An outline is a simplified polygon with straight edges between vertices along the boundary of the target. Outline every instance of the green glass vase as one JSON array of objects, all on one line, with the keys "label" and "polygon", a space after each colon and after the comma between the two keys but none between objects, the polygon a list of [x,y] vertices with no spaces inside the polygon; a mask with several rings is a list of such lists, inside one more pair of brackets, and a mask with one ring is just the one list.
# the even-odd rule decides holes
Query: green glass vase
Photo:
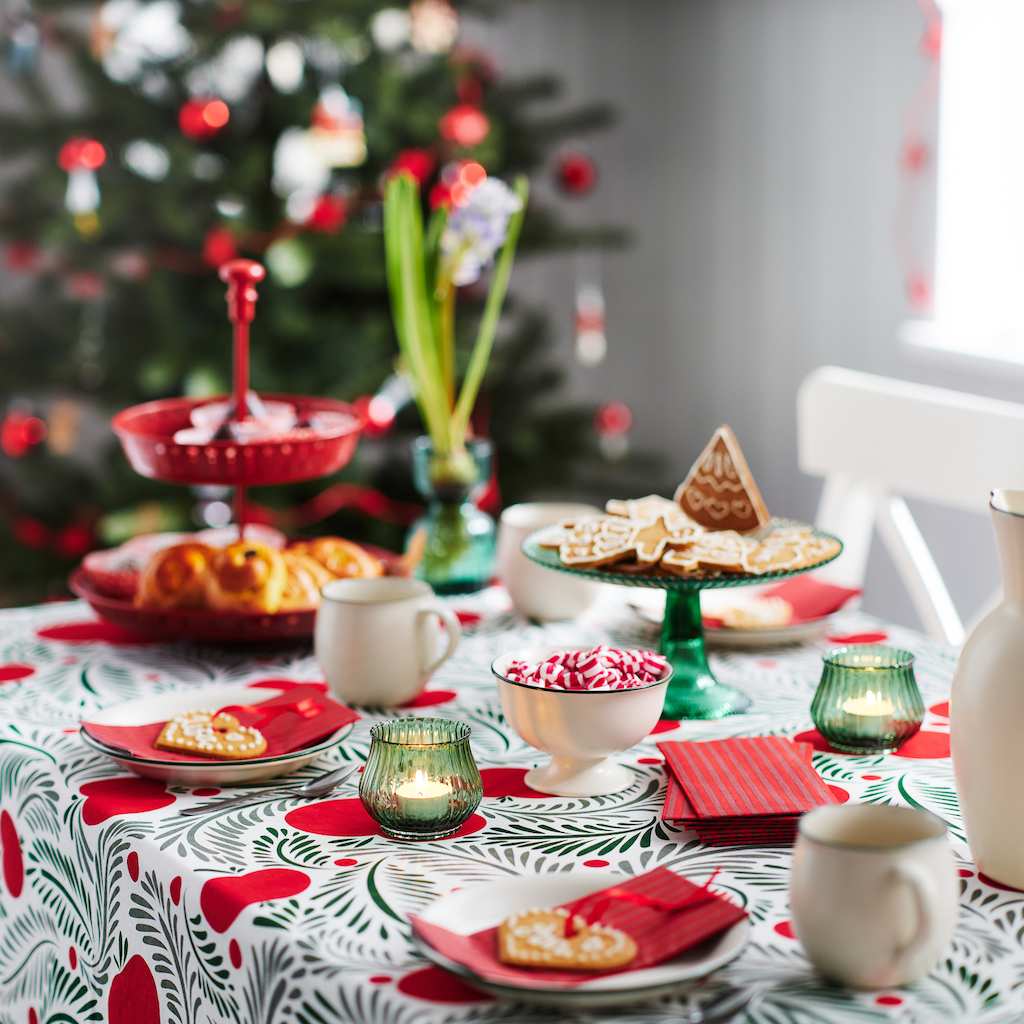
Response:
[{"label": "green glass vase", "polygon": [[913,669],[914,656],[910,652],[890,647],[863,644],[836,648],[825,652],[822,676],[811,706],[811,715],[815,726],[832,747],[843,752],[864,754],[895,751],[919,730],[925,714],[924,703],[916,682]]},{"label": "green glass vase", "polygon": [[446,838],[456,833],[475,811],[483,796],[482,781],[469,744],[470,728],[463,723],[443,719],[406,718],[378,724],[371,729],[371,746],[365,767],[360,777],[359,794],[365,808],[387,836],[405,840],[430,840]]},{"label": "green glass vase", "polygon": [[487,440],[469,441],[464,450],[443,456],[436,453],[429,437],[419,437],[412,444],[414,482],[418,490],[428,501],[427,512],[413,525],[412,532],[426,530],[426,541],[423,555],[414,574],[429,584],[438,595],[474,592],[488,586],[493,578],[496,542],[496,526],[494,520],[473,504],[491,478],[492,446]]}]

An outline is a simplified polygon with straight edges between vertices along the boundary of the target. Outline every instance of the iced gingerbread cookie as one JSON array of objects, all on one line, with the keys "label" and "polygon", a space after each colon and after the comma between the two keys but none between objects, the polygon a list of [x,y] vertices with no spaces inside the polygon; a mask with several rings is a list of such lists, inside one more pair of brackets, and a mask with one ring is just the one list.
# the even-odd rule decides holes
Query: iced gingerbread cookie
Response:
[{"label": "iced gingerbread cookie", "polygon": [[728,425],[722,425],[715,433],[676,492],[675,500],[686,514],[710,530],[727,531],[734,530],[740,533],[748,533],[757,530],[769,522],[769,515],[734,435]]},{"label": "iced gingerbread cookie", "polygon": [[565,565],[577,568],[593,568],[611,564],[633,555],[635,551],[633,537],[635,524],[630,520],[614,516],[605,516],[582,520],[564,533],[559,548],[560,561]]},{"label": "iced gingerbread cookie", "polygon": [[198,710],[177,715],[167,722],[154,744],[156,748],[226,760],[238,760],[257,757],[266,752],[268,742],[259,730],[241,725],[235,716],[224,714],[215,714],[208,710]]},{"label": "iced gingerbread cookie", "polygon": [[690,523],[695,527],[699,526],[682,509],[676,502],[658,495],[653,494],[639,499],[609,499],[606,504],[606,510],[608,514],[636,520],[648,520],[663,514],[672,522]]},{"label": "iced gingerbread cookie", "polygon": [[510,916],[498,928],[498,957],[502,962],[519,966],[591,971],[605,971],[624,966],[635,958],[638,950],[635,941],[627,934],[617,929],[597,924],[588,926],[580,915],[574,918],[575,934],[567,937],[565,933],[569,912],[563,909],[539,909],[533,908]]}]

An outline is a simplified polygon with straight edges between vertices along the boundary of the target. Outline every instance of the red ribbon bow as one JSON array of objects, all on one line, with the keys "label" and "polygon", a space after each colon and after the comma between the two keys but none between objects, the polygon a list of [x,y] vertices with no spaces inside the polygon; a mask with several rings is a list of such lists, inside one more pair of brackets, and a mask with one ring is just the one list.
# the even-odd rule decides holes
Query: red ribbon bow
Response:
[{"label": "red ribbon bow", "polygon": [[674,912],[704,904],[718,898],[715,894],[710,892],[710,886],[722,868],[718,867],[713,872],[705,884],[680,901],[674,902],[665,901],[648,895],[619,887],[613,887],[596,894],[589,894],[569,905],[563,935],[568,938],[577,934],[575,919],[581,908],[596,895],[602,896],[584,919],[587,927],[600,920],[613,901],[618,900],[666,911]]},{"label": "red ribbon bow", "polygon": [[281,715],[287,713],[293,713],[305,718],[311,718],[321,713],[324,709],[316,700],[309,696],[298,701],[267,707],[256,705],[229,705],[218,710],[213,717],[222,714],[229,714],[238,719],[238,713],[259,716],[257,721],[251,724],[251,728],[263,729],[267,725]]}]

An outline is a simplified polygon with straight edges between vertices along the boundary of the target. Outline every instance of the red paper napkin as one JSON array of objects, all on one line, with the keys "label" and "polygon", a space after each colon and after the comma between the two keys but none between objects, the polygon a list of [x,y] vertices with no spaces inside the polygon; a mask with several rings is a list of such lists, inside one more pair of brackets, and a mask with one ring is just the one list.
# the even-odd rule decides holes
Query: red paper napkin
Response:
[{"label": "red paper napkin", "polygon": [[846,588],[821,581],[812,574],[804,574],[789,578],[763,592],[763,597],[780,597],[787,601],[793,608],[792,625],[819,619],[835,613],[854,597],[862,593],[861,588]]},{"label": "red paper napkin", "polygon": [[[335,701],[314,686],[303,684],[274,697],[243,706],[234,705],[221,709],[236,717],[241,725],[256,726],[267,740],[267,751],[260,757],[276,757],[305,747],[323,739],[360,716],[350,708]],[[94,739],[142,758],[175,761],[221,763],[219,759],[204,758],[174,751],[160,750],[153,745],[167,721],[131,726],[112,726],[82,721],[82,728]],[[202,691],[196,691],[197,708],[204,703]]]},{"label": "red paper napkin", "polygon": [[737,845],[791,843],[795,840],[797,821],[802,813],[822,804],[835,803],[835,798],[812,767],[812,745],[773,736],[702,742],[667,742],[659,744],[671,775],[661,818],[675,821],[697,832],[703,842],[714,845]]},{"label": "red paper napkin", "polygon": [[[593,909],[601,910],[594,922],[616,927],[630,935],[638,945],[638,956],[626,967],[604,972],[589,972],[517,967],[500,962],[497,957],[497,926],[469,935],[460,935],[414,916],[410,918],[417,935],[444,956],[468,969],[483,979],[497,983],[530,988],[541,980],[546,988],[570,988],[605,974],[632,972],[653,966],[679,954],[747,917],[746,911],[718,895],[663,867],[589,895],[584,900],[561,904],[586,919]],[[629,893],[681,907],[675,911],[632,903],[619,893]],[[606,896],[612,896],[605,910],[601,908]]]}]

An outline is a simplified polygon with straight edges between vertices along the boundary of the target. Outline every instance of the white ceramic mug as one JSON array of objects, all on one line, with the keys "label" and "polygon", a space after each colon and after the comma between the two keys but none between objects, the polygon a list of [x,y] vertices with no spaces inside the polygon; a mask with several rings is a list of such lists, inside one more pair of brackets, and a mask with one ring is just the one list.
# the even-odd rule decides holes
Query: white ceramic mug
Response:
[{"label": "white ceramic mug", "polygon": [[958,913],[959,887],[945,822],[930,812],[888,805],[849,804],[820,807],[801,817],[793,863],[790,894],[795,930],[809,958],[827,979],[855,988],[868,989],[890,988],[910,983],[926,975],[941,957],[952,937]]},{"label": "white ceramic mug", "polygon": [[[433,672],[454,653],[462,633],[457,616],[437,601],[430,586],[422,581],[399,577],[384,577],[372,579],[338,579],[325,584],[315,626],[315,653],[332,692],[345,703],[373,707],[393,707],[409,702],[421,692]],[[444,623],[447,634],[447,649],[438,657],[439,621]]]},{"label": "white ceramic mug", "polygon": [[513,505],[503,511],[500,519],[497,548],[497,575],[507,589],[517,610],[526,617],[542,621],[548,621],[573,618],[590,606],[596,598],[600,584],[541,566],[531,561],[522,553],[521,543],[530,533],[568,517],[600,514],[600,510],[587,504],[538,502]]}]

